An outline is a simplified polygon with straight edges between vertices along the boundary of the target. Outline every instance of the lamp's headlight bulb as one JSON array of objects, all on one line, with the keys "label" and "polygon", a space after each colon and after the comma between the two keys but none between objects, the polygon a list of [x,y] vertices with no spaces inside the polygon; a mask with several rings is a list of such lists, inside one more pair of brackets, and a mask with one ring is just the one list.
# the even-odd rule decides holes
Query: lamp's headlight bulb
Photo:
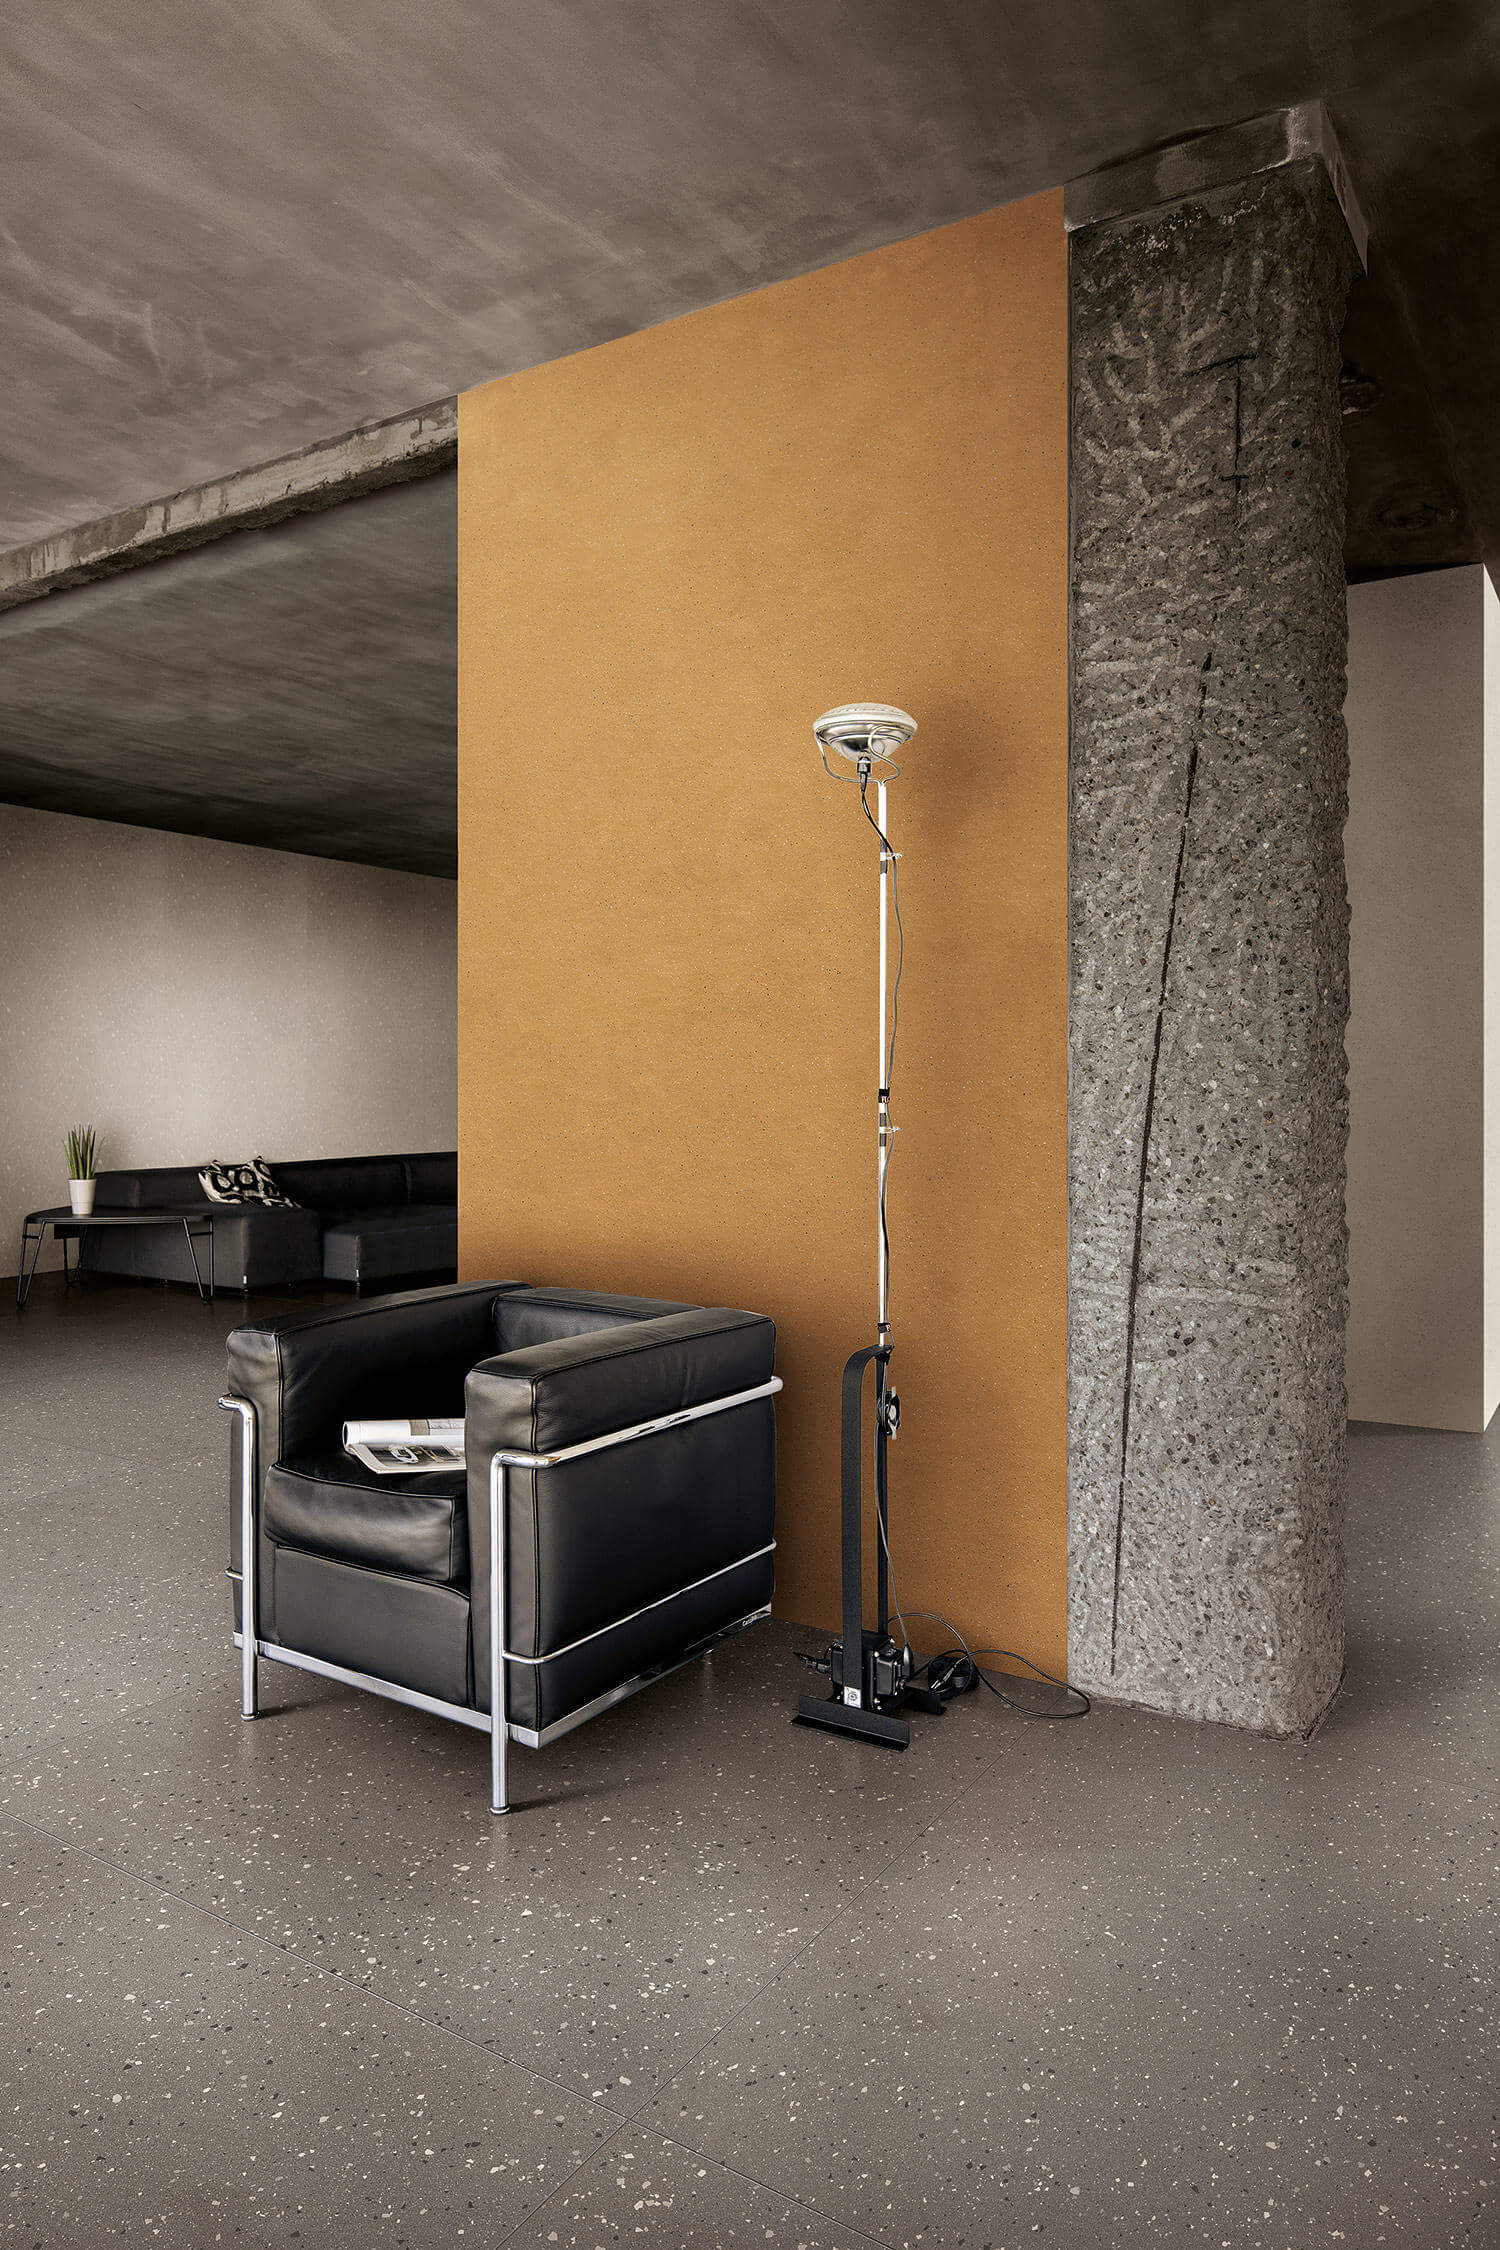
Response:
[{"label": "lamp's headlight bulb", "polygon": [[917,731],[915,719],[898,708],[870,702],[837,707],[815,721],[814,732],[826,767],[830,750],[858,770],[862,765],[886,780],[901,770],[893,764],[894,755]]}]

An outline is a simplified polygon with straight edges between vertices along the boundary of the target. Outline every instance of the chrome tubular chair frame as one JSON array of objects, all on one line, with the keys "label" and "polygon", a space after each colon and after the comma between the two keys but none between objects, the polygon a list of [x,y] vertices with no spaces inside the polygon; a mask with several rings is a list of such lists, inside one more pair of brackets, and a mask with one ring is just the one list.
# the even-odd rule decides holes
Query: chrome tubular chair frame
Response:
[{"label": "chrome tubular chair frame", "polygon": [[320,1675],[489,1734],[491,1738],[491,1811],[498,1816],[509,1811],[509,1742],[539,1749],[771,1614],[765,1604],[721,1627],[663,1663],[654,1665],[545,1727],[533,1729],[491,1718],[506,1713],[506,1664],[539,1666],[773,1551],[775,1540],[539,1659],[505,1650],[507,1480],[510,1470],[538,1471],[711,1416],[778,1393],[784,1387],[778,1376],[763,1384],[547,1453],[501,1450],[491,1457],[489,1478],[490,1568],[489,1581],[490,1661],[490,1712],[477,1711],[261,1638],[253,1629],[256,1613],[256,1544],[258,1536],[255,1409],[249,1400],[229,1395],[218,1400],[221,1407],[240,1415],[241,1629],[233,1638],[241,1653],[241,1708],[244,1719],[255,1718],[258,1708],[257,1660],[261,1658]]}]

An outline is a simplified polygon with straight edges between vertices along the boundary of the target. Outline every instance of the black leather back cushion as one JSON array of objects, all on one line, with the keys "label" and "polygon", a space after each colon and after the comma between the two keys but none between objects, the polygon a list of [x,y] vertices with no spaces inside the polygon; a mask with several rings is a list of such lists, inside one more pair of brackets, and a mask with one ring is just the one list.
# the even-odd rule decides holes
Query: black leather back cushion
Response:
[{"label": "black leather back cushion", "polygon": [[360,1159],[335,1159],[271,1163],[273,1178],[294,1201],[316,1211],[366,1210],[403,1204],[408,1200],[403,1162],[400,1157],[372,1157]]},{"label": "black leather back cushion", "polygon": [[699,1309],[675,1302],[560,1288],[528,1288],[496,1302],[494,1310],[494,1350],[502,1353],[554,1342],[663,1315]]},{"label": "black leather back cushion", "polygon": [[410,1154],[402,1159],[407,1182],[407,1201],[419,1205],[457,1204],[457,1157],[455,1152]]},{"label": "black leather back cushion", "polygon": [[262,1472],[273,1461],[289,1459],[337,1437],[343,1419],[463,1414],[466,1374],[490,1347],[493,1298],[512,1284],[487,1281],[464,1286],[403,1293],[295,1318],[239,1327],[228,1337],[228,1389],[256,1405]]},{"label": "black leather back cushion", "polygon": [[142,1208],[172,1208],[187,1205],[201,1206],[206,1200],[196,1167],[172,1167],[141,1170],[134,1175],[137,1185],[136,1206]]},{"label": "black leather back cushion", "polygon": [[116,1170],[98,1173],[96,1180],[96,1208],[100,1210],[134,1208],[140,1208],[140,1173]]},{"label": "black leather back cushion", "polygon": [[[297,1161],[272,1164],[273,1178],[297,1204],[319,1213],[398,1208],[410,1203],[441,1206],[457,1203],[457,1157],[450,1151],[407,1156]],[[205,1200],[196,1165],[99,1173],[95,1200],[99,1208],[172,1208],[201,1205]],[[219,1159],[238,1160],[242,1150],[219,1151]]]}]

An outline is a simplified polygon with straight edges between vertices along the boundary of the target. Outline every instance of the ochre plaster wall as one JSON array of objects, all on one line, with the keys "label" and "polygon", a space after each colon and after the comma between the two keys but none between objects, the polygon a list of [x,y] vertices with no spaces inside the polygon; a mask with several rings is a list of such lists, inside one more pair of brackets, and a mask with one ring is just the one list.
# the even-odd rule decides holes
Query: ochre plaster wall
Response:
[{"label": "ochre plaster wall", "polygon": [[869,697],[912,709],[921,727],[890,798],[908,946],[892,1104],[901,1130],[891,1174],[894,1365],[907,1420],[892,1456],[892,1539],[901,1599],[1061,1670],[1066,1646],[1067,279],[1060,196],[1049,193],[468,393],[460,417],[460,1269],[759,1308],[778,1320],[781,1398],[778,1609],[809,1623],[837,1618],[839,1370],[873,1325],[876,848],[853,791],[825,777],[810,733],[830,704]]}]

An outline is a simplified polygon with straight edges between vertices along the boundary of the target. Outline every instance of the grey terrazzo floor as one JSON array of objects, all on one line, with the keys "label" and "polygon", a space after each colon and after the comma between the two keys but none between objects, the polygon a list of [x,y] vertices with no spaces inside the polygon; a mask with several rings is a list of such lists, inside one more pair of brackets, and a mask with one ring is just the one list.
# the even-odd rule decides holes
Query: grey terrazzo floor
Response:
[{"label": "grey terrazzo floor", "polygon": [[903,1759],[787,1726],[801,1633],[765,1627],[538,1756],[516,1753],[520,1812],[489,1820],[484,1738],[272,1668],[261,1722],[239,1722],[223,1573],[227,1431],[213,1404],[236,1302],[204,1309],[188,1293],[96,1284],[69,1299],[46,1278],[0,1340],[0,2237],[29,2245],[250,2243],[720,2246],[1138,2246],[1491,2245],[1497,2242],[1494,1880],[1500,1440],[1360,1428],[1353,1436],[1349,1685],[1317,1740],[1299,1748],[1113,1709],[1071,1727],[1028,1725],[974,1698],[925,1726]]}]

